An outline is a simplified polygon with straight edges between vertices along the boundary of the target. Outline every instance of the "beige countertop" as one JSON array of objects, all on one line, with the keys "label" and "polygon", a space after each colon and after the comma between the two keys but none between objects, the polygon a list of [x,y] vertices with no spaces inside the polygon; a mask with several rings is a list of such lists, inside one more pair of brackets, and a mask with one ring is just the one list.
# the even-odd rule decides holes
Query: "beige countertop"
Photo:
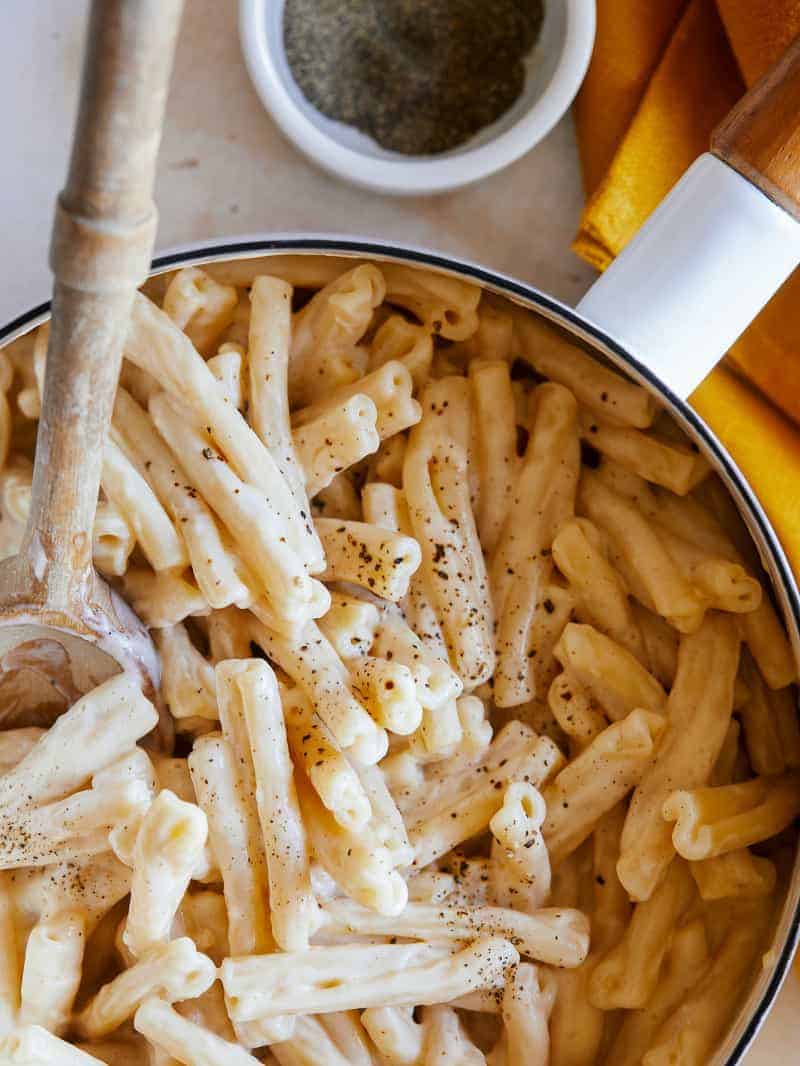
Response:
[{"label": "beige countertop", "polygon": [[[571,303],[587,288],[593,272],[568,250],[582,202],[572,127],[566,120],[527,158],[476,186],[438,197],[389,198],[359,190],[334,180],[305,160],[277,131],[251,86],[239,50],[235,0],[187,0],[155,190],[160,213],[159,248],[218,236],[269,231],[303,231],[357,234],[428,247],[475,260],[534,284]],[[1,18],[13,31],[0,34],[0,85],[5,103],[0,112],[4,157],[0,207],[4,230],[5,262],[14,264],[8,286],[0,295],[0,321],[47,291],[46,254],[51,205],[63,179],[76,94],[86,0],[5,0]],[[26,101],[21,109],[7,106],[13,98]]]},{"label": "beige countertop", "polygon": [[[594,275],[569,249],[582,201],[572,124],[567,118],[526,158],[477,186],[439,197],[387,198],[349,187],[321,173],[284,140],[263,110],[246,74],[238,44],[235,0],[187,0],[156,186],[161,219],[159,249],[201,239],[268,231],[355,234],[426,247],[474,260],[540,287],[568,303],[576,302]],[[4,276],[0,292],[0,324],[48,296],[46,253],[53,199],[63,180],[74,112],[86,0],[5,0],[0,11],[0,130],[2,137],[2,180],[0,186]],[[747,1066],[765,1066],[799,1061],[796,1045],[800,1032],[800,980],[791,975],[774,1011],[746,1060]]]},{"label": "beige countertop", "polygon": [[[432,248],[479,261],[542,287],[571,303],[586,289],[594,272],[568,250],[582,202],[573,132],[566,120],[527,158],[476,186],[436,197],[391,198],[350,187],[321,172],[280,135],[252,89],[239,52],[232,1],[189,0],[171,93],[157,189],[163,220],[160,239],[162,243],[256,230],[304,230],[366,235]],[[186,196],[187,182],[198,189],[198,197]],[[210,77],[199,76],[201,62]]]}]

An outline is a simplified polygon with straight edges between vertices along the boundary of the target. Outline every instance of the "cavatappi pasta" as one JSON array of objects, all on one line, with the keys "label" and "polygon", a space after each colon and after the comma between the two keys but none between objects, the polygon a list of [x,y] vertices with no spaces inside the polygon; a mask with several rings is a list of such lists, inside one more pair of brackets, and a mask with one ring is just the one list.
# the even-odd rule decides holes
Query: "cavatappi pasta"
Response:
[{"label": "cavatappi pasta", "polygon": [[[37,1066],[244,1066],[260,1062],[296,1066],[705,1066],[753,978],[785,881],[800,802],[800,748],[791,647],[710,466],[639,388],[606,368],[530,314],[457,279],[395,264],[283,256],[189,268],[150,281],[134,305],[94,526],[94,563],[150,626],[162,663],[161,694],[175,725],[174,751],[153,746],[157,710],[123,674],[26,721],[0,685],[0,1062]],[[0,351],[0,557],[17,551],[27,514],[48,327]]]}]

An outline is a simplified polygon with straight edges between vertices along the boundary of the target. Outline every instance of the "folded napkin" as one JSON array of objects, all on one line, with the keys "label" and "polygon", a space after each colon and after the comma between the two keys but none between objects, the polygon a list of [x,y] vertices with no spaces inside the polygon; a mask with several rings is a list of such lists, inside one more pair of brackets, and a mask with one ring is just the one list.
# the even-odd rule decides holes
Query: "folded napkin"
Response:
[{"label": "folded napkin", "polygon": [[745,477],[754,488],[792,562],[796,575],[800,576],[800,436],[796,425],[787,419],[747,381],[722,364],[706,378],[691,397],[692,406],[714,430],[733,456]]},{"label": "folded napkin", "polygon": [[[599,269],[605,269],[690,164],[708,145],[711,131],[744,91],[773,63],[800,30],[800,0],[650,0],[598,0],[598,35],[592,63],[574,109],[587,201],[574,247],[576,252]],[[785,285],[732,349],[727,367],[714,371],[693,396],[691,401],[725,444],[762,500],[796,569],[800,574],[800,427],[800,349],[800,270]]]},{"label": "folded napkin", "polygon": [[638,108],[646,87],[685,5],[686,0],[664,0],[651,6],[646,17],[642,17],[642,0],[600,0],[597,11],[597,32],[592,60],[574,108],[586,195],[595,192],[607,170]]},{"label": "folded napkin", "polygon": [[[603,270],[626,244],[694,159],[708,147],[709,133],[742,94],[744,87],[712,0],[691,0],[668,38],[631,119],[619,141],[604,174],[589,198],[574,246],[578,254]],[[598,93],[591,113],[582,113],[588,103],[581,92],[578,129],[582,162],[588,153],[585,145],[595,142],[596,132],[607,125],[614,101],[604,110]],[[673,0],[655,0],[650,4],[638,4],[638,12],[631,11],[628,17],[645,23],[654,9],[676,6]],[[615,0],[599,0],[598,13],[605,7],[614,8],[614,19],[618,18]],[[590,80],[596,79],[596,56],[591,66]],[[648,64],[652,53],[641,57]]]}]

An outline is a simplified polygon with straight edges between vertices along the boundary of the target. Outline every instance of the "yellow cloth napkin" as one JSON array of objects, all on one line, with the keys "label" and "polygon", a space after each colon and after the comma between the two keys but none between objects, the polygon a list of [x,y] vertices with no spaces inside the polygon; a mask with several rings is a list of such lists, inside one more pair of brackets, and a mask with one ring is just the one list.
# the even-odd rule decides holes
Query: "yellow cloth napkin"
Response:
[{"label": "yellow cloth napkin", "polygon": [[718,0],[717,5],[734,53],[747,84],[751,85],[775,62],[800,31],[800,0]]},{"label": "yellow cloth napkin", "polygon": [[723,365],[710,374],[690,398],[692,405],[726,445],[746,478],[755,489],[793,563],[796,574],[800,575],[800,463],[800,432],[778,410],[747,382]]},{"label": "yellow cloth napkin", "polygon": [[[598,0],[598,38],[587,79],[575,106],[576,125],[588,199],[574,247],[579,255],[602,270],[611,262],[696,156],[707,148],[711,131],[745,89],[767,69],[800,30],[800,0],[651,0]],[[800,271],[790,279],[734,347],[729,358],[735,372],[749,379],[746,385],[727,369],[717,369],[691,398],[694,405],[723,441],[761,498],[796,569],[800,574],[800,429],[773,408],[773,403],[800,423]]]},{"label": "yellow cloth napkin", "polygon": [[600,1],[597,10],[597,29],[593,58],[574,108],[585,190],[589,194],[596,191],[637,109],[651,75],[659,60],[687,0],[664,0],[651,6],[646,18],[641,18],[642,0]]},{"label": "yellow cloth napkin", "polygon": [[[712,0],[692,0],[680,18],[606,170],[585,208],[574,250],[600,269],[604,269],[626,244],[695,158],[707,148],[710,131],[743,93],[743,85]],[[598,104],[579,126],[579,144],[591,143],[608,119]],[[631,12],[630,17],[645,21],[662,3],[639,4],[639,14]],[[598,10],[615,6],[615,0],[600,0]],[[709,66],[714,69],[714,77],[708,78]],[[596,54],[590,69],[594,77]],[[587,104],[581,93],[581,108]],[[582,160],[587,149],[581,148]]]}]

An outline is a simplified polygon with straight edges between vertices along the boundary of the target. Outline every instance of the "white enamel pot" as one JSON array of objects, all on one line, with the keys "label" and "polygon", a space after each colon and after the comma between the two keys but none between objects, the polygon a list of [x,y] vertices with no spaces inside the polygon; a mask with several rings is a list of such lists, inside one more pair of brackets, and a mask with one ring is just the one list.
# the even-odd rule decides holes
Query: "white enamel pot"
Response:
[{"label": "white enamel pot", "polygon": [[[715,155],[703,155],[668,196],[637,237],[574,310],[534,288],[476,265],[422,250],[398,247],[374,241],[310,235],[266,235],[196,244],[158,257],[153,264],[153,275],[180,267],[254,258],[269,258],[291,254],[393,261],[448,274],[476,284],[547,319],[594,354],[648,389],[701,449],[729,489],[759,551],[800,663],[800,591],[778,538],[753,491],[713,432],[688,404],[686,399],[800,261],[800,227],[793,202],[800,194],[800,181],[757,173],[745,146],[738,155],[725,143],[725,155],[767,189],[766,194]],[[739,1062],[765,1018],[786,975],[800,935],[800,853],[769,945],[765,946],[764,963],[713,1058],[704,1066],[733,1066]],[[776,109],[793,120],[796,128],[781,137],[772,157],[800,155],[800,45],[773,76],[772,82],[750,94],[739,113],[746,123],[764,111],[765,93],[781,96]],[[0,348],[49,318],[49,303],[22,314],[0,330]],[[788,111],[784,92],[789,85]]]}]

